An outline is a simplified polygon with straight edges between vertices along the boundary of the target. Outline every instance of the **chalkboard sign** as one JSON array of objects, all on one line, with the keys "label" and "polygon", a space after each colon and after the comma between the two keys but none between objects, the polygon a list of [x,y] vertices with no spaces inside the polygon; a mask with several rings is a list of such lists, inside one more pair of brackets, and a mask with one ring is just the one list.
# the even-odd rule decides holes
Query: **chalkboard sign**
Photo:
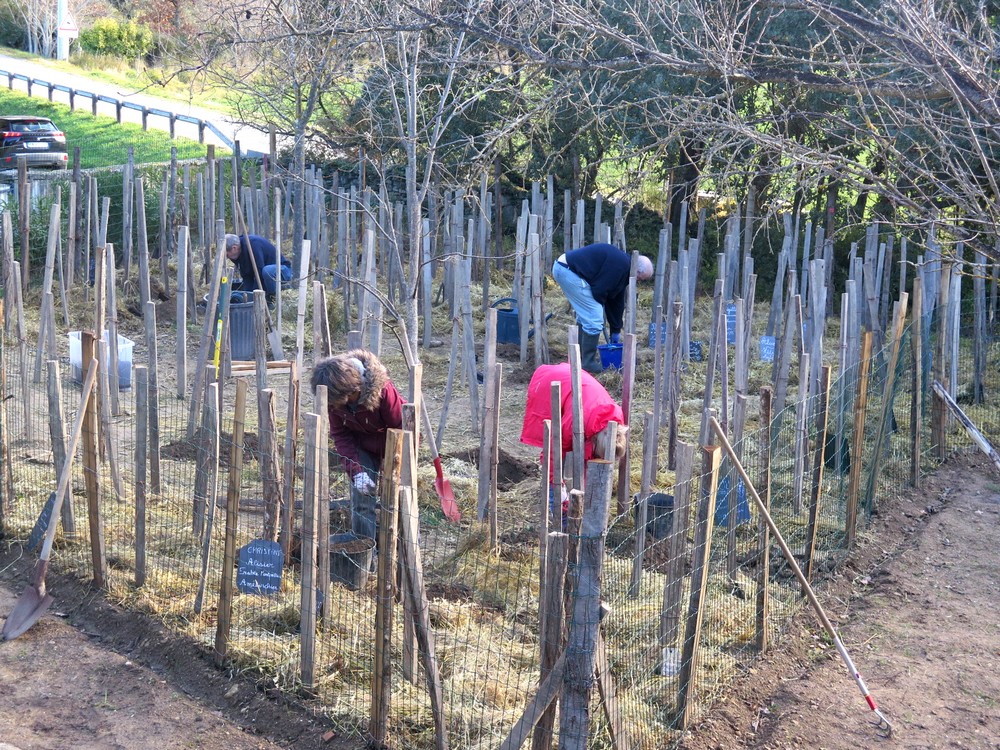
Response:
[{"label": "chalkboard sign", "polygon": [[33,551],[41,544],[47,529],[54,508],[56,497],[56,493],[52,492],[44,505],[42,510],[33,528],[28,540],[28,547],[29,551]]},{"label": "chalkboard sign", "polygon": [[[648,346],[655,349],[656,341],[655,329],[656,327],[654,323],[650,323],[648,329]],[[668,325],[665,321],[660,324],[660,343],[664,346],[667,342],[667,335]]]},{"label": "chalkboard sign", "polygon": [[771,362],[774,360],[775,350],[775,336],[762,336],[759,341],[759,349],[761,362]]},{"label": "chalkboard sign", "polygon": [[283,555],[280,545],[276,542],[264,540],[255,540],[239,549],[237,581],[238,590],[242,593],[269,596],[277,595],[280,589],[283,566]]},{"label": "chalkboard sign", "polygon": [[726,306],[726,328],[727,344],[731,345],[736,343],[736,304],[732,303],[728,303]]},{"label": "chalkboard sign", "polygon": [[703,360],[703,343],[700,341],[689,341],[689,357],[691,361],[700,362]]}]

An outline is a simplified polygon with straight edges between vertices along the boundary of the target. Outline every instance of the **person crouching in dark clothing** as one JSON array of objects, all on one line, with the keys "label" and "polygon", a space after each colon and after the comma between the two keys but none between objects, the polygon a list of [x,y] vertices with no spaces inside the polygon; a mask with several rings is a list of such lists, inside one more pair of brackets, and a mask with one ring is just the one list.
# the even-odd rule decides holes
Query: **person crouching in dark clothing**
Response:
[{"label": "person crouching in dark clothing", "polygon": [[[233,290],[252,292],[258,288],[257,273],[269,303],[273,300],[277,290],[279,273],[281,283],[292,279],[292,269],[291,262],[279,254],[274,244],[267,239],[258,235],[251,234],[240,237],[234,234],[227,234],[225,238],[227,258],[234,263],[240,272],[241,282],[238,287],[232,286]],[[253,269],[256,262],[256,275]]]},{"label": "person crouching in dark clothing", "polygon": [[[602,369],[597,353],[597,349],[606,318],[610,329],[612,344],[621,343],[624,310],[631,269],[631,256],[616,246],[606,243],[594,243],[562,254],[553,264],[552,273],[574,310],[580,330],[579,342],[582,368],[592,374],[599,374]],[[652,262],[648,257],[639,255],[635,276],[640,282],[649,279],[653,274]]]},{"label": "person crouching in dark clothing", "polygon": [[363,537],[376,539],[377,521],[377,482],[385,451],[386,429],[402,427],[402,398],[390,378],[387,369],[373,353],[359,348],[320,360],[313,368],[311,382],[313,390],[322,385],[327,387],[330,434],[344,470],[351,481],[352,532]]}]

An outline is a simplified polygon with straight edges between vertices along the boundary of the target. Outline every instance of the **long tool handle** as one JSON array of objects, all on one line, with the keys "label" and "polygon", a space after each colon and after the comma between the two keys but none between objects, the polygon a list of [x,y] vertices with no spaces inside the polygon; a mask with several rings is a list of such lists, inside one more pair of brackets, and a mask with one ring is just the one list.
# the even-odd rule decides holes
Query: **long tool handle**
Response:
[{"label": "long tool handle", "polygon": [[709,423],[744,483],[756,504],[758,510],[783,554],[788,564],[794,573],[821,623],[833,641],[835,646],[869,706],[879,719],[879,727],[888,734],[892,732],[892,726],[879,709],[832,623],[827,616],[814,591],[798,565],[792,553],[755,488],[716,417],[710,417]]},{"label": "long tool handle", "polygon": [[85,380],[82,387],[80,404],[69,442],[66,449],[64,463],[61,470],[56,492],[56,497],[46,530],[46,534],[40,555],[40,560],[45,562],[49,559],[62,504],[67,493],[70,480],[73,459],[82,429],[82,425],[91,393],[96,379],[98,367],[98,358],[94,357],[90,362]]},{"label": "long tool handle", "polygon": [[989,457],[996,467],[1000,470],[1000,455],[990,442],[974,424],[971,420],[958,405],[940,382],[935,380],[932,384],[933,391],[952,411],[971,437],[985,454]]}]

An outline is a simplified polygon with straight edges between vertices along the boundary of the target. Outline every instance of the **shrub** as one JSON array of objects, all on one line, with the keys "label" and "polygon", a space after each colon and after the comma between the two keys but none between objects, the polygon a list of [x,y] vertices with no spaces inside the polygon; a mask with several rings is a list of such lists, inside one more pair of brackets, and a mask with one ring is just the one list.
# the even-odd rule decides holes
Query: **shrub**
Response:
[{"label": "shrub", "polygon": [[153,48],[153,35],[149,28],[130,21],[121,23],[111,18],[100,18],[88,29],[81,31],[79,38],[80,47],[85,51],[90,53],[128,59],[134,59],[146,56]]}]

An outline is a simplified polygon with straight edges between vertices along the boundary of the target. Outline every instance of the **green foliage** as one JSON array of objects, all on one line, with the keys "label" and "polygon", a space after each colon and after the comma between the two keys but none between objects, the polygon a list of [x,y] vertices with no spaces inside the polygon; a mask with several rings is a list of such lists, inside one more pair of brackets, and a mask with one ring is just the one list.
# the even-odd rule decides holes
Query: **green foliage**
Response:
[{"label": "green foliage", "polygon": [[131,21],[119,22],[112,18],[100,18],[90,28],[80,32],[79,41],[81,49],[95,54],[128,59],[135,59],[148,55],[153,48],[154,41],[152,32],[146,27]]},{"label": "green foliage", "polygon": [[20,47],[24,44],[26,33],[23,23],[23,19],[12,0],[0,0],[0,46]]}]

